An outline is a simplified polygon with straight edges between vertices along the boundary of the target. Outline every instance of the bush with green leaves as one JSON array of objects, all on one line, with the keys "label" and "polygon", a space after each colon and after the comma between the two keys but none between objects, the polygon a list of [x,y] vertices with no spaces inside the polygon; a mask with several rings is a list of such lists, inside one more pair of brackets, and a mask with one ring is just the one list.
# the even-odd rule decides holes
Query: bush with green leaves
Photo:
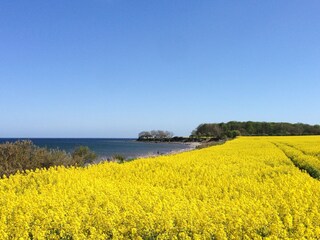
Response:
[{"label": "bush with green leaves", "polygon": [[74,159],[78,160],[76,161],[82,164],[80,165],[86,165],[84,164],[92,163],[97,157],[97,155],[86,146],[79,146],[73,151],[72,155],[73,159]]},{"label": "bush with green leaves", "polygon": [[124,163],[126,159],[125,158],[123,155],[119,154],[115,154],[114,156],[113,154],[111,161],[114,161],[120,163]]}]

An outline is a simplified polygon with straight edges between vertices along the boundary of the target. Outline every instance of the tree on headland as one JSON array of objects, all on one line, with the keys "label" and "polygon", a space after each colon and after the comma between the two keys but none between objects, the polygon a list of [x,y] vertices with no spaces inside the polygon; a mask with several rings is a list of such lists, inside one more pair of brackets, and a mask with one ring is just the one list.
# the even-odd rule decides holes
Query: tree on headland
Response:
[{"label": "tree on headland", "polygon": [[151,139],[152,137],[151,132],[147,131],[143,131],[139,133],[139,139]]},{"label": "tree on headland", "polygon": [[151,131],[143,131],[139,133],[139,140],[148,140],[153,139],[157,140],[168,139],[172,138],[174,134],[173,133],[169,131],[157,130],[153,130]]}]

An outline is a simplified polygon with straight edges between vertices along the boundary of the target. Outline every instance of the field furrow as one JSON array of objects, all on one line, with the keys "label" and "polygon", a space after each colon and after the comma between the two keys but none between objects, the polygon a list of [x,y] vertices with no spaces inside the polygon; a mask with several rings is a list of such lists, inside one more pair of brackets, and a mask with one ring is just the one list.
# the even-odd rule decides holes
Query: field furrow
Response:
[{"label": "field furrow", "polygon": [[319,159],[313,156],[305,154],[304,152],[298,149],[287,144],[279,143],[275,143],[276,146],[283,151],[286,155],[299,169],[304,170],[310,174],[310,176],[314,177],[315,178],[320,179],[320,163]]}]

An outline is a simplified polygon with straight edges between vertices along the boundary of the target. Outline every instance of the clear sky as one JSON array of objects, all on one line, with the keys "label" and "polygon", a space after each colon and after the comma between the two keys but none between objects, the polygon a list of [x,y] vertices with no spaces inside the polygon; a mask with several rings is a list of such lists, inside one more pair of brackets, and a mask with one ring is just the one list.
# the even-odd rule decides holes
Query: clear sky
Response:
[{"label": "clear sky", "polygon": [[269,1],[155,0],[31,0],[0,0],[0,137],[136,137],[141,130],[161,129],[173,131],[177,135],[188,135],[200,123],[236,120],[301,122],[313,124],[320,124],[320,1],[283,1],[273,0]]}]

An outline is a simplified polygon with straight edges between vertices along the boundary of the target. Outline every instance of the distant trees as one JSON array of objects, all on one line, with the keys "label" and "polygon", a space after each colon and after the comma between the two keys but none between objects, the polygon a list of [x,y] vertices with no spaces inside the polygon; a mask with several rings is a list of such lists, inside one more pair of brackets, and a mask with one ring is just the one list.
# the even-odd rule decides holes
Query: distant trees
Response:
[{"label": "distant trees", "polygon": [[224,133],[223,128],[220,126],[216,124],[200,124],[192,133],[192,137],[222,137],[222,136]]},{"label": "distant trees", "polygon": [[152,138],[152,136],[151,132],[147,131],[143,131],[139,133],[139,139],[148,139]]},{"label": "distant trees", "polygon": [[139,133],[139,140],[149,140],[153,139],[157,140],[164,139],[168,139],[172,138],[174,134],[173,133],[169,131],[157,130],[154,130],[150,131],[143,131]]},{"label": "distant trees", "polygon": [[203,137],[226,138],[233,138],[240,135],[250,136],[255,135],[264,136],[299,135],[320,135],[320,125],[311,125],[299,123],[291,124],[293,123],[279,122],[255,122],[251,121],[243,122],[232,121],[227,123],[209,123],[201,124],[192,132],[191,137]]}]

